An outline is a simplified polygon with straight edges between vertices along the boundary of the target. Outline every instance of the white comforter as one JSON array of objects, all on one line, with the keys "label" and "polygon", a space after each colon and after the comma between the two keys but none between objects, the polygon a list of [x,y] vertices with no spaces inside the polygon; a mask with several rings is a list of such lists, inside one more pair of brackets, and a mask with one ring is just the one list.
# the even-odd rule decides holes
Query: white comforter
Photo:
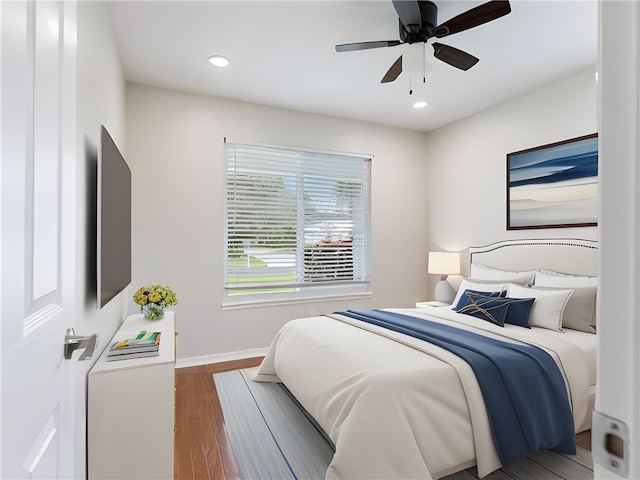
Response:
[{"label": "white comforter", "polygon": [[[343,316],[299,318],[286,324],[275,337],[255,379],[259,381],[276,381],[284,383],[302,405],[318,422],[335,444],[336,452],[326,474],[326,479],[420,479],[439,478],[476,464],[481,477],[500,467],[480,389],[470,366],[454,354],[423,341]],[[576,426],[582,424],[587,414],[589,383],[583,351],[573,343],[545,334],[541,329],[503,328],[445,309],[435,309],[427,316],[424,309],[392,309],[400,313],[416,315],[473,330],[486,334],[526,341],[545,348],[555,359],[567,382]]]}]

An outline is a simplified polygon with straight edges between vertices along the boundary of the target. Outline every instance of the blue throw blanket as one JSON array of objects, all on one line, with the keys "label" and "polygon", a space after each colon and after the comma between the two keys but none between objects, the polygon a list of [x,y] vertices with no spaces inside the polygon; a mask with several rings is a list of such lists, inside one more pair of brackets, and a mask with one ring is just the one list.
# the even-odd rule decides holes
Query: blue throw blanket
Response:
[{"label": "blue throw blanket", "polygon": [[350,310],[336,313],[380,326],[418,338],[447,349],[467,361],[474,371],[484,398],[498,455],[504,467],[540,449],[548,449],[561,453],[575,454],[576,450],[574,423],[564,380],[553,358],[540,348],[522,343],[510,343],[446,325],[399,313],[377,310]]}]

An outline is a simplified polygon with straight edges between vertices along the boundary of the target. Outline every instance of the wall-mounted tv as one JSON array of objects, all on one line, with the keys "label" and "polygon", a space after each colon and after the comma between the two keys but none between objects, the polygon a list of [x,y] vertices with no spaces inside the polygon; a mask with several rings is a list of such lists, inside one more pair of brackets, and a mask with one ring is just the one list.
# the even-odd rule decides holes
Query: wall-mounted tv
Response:
[{"label": "wall-mounted tv", "polygon": [[131,170],[106,128],[102,125],[100,145],[98,156],[97,196],[97,292],[98,308],[101,308],[131,283]]}]

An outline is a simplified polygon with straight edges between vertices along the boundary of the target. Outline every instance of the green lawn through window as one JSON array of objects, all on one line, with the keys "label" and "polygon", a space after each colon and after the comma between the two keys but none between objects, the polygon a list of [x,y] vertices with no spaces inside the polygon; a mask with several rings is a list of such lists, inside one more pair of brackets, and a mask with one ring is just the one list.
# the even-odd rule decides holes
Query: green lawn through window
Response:
[{"label": "green lawn through window", "polygon": [[[288,282],[287,283],[295,282],[296,278],[296,274],[293,273],[285,275],[259,275],[243,277],[234,279],[234,283],[240,284],[247,283]],[[228,260],[228,265],[242,267],[265,267],[265,274],[269,272],[266,268],[267,264],[258,258],[251,256],[248,259],[246,255],[238,255],[236,258]],[[297,288],[258,288],[256,289],[248,289],[236,290],[230,289],[228,294],[279,292],[284,292],[295,291]]]}]

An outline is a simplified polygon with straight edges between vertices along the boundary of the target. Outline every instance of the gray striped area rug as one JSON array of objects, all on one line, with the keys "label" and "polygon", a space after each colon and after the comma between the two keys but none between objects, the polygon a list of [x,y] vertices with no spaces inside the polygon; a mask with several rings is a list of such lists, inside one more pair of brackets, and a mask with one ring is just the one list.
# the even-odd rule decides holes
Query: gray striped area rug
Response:
[{"label": "gray striped area rug", "polygon": [[[283,385],[275,383],[263,383],[253,382],[257,367],[214,374],[213,377],[223,413],[225,433],[236,464],[233,469],[236,478],[244,480],[277,480],[298,479],[323,480],[334,451],[332,442],[323,431],[298,403]],[[593,464],[590,452],[578,447],[577,455],[564,455],[542,450],[508,467],[496,471],[483,478],[489,480],[584,480],[593,479]],[[478,479],[476,468],[469,469],[447,476],[443,480],[467,480]],[[234,475],[228,475],[227,480],[233,480]]]}]

